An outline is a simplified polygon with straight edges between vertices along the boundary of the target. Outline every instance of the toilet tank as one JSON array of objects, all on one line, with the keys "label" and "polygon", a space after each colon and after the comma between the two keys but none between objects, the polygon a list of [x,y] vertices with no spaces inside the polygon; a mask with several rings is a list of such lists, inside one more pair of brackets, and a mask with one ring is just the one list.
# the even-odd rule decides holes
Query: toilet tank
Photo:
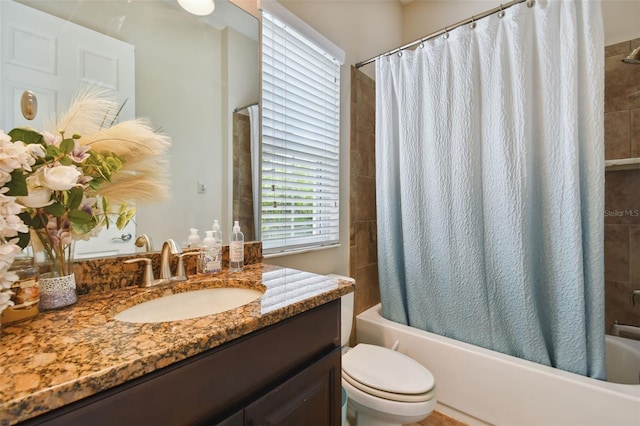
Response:
[{"label": "toilet tank", "polygon": [[[353,323],[354,311],[354,291],[341,297],[341,346],[343,347],[348,346]],[[355,284],[355,279],[350,277],[338,275],[330,274],[327,276],[352,282]]]}]

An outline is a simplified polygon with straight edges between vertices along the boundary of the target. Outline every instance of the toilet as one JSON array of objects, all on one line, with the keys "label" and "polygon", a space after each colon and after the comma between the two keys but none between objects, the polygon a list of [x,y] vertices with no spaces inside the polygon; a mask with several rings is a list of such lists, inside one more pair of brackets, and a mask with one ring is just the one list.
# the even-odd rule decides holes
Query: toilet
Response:
[{"label": "toilet", "polygon": [[[436,405],[434,377],[425,367],[406,355],[384,347],[361,343],[350,349],[348,343],[352,327],[354,303],[354,292],[341,297],[341,331],[343,352],[342,359],[342,385],[347,392],[349,419],[356,419],[357,426],[395,426],[420,421],[430,414]],[[333,276],[337,278],[353,281],[350,277]]]}]

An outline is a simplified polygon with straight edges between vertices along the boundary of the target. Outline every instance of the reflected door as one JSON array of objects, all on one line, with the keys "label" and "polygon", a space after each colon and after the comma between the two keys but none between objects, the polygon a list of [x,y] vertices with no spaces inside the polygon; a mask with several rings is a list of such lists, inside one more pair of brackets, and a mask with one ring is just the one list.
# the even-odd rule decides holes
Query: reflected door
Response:
[{"label": "reflected door", "polygon": [[[102,34],[12,1],[0,1],[0,42],[1,49],[0,78],[2,82],[0,97],[0,128],[6,131],[16,127],[31,127],[37,130],[43,130],[47,121],[55,117],[56,108],[67,106],[79,88],[88,85],[99,85],[113,92],[118,102],[127,102],[120,115],[121,120],[133,119],[135,114],[135,75],[134,46]],[[89,241],[78,241],[76,248],[76,258],[103,256],[134,252],[135,226],[133,220],[124,230],[118,230],[114,225]],[[37,96],[38,110],[36,117],[30,121],[22,116],[20,104],[22,95],[28,89]]]}]

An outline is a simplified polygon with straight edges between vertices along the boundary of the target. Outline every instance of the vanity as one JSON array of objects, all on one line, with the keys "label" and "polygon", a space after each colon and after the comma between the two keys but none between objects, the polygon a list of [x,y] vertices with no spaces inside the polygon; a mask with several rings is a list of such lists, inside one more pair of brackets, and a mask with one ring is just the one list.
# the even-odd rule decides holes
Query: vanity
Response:
[{"label": "vanity", "polygon": [[[153,425],[212,424],[235,425],[279,424],[340,425],[341,372],[340,367],[340,296],[353,291],[353,283],[296,270],[257,263],[247,266],[243,272],[232,274],[227,269],[211,278],[198,275],[185,282],[154,288],[130,287],[81,295],[77,304],[62,310],[45,312],[30,322],[5,327],[0,342],[0,424],[101,425]],[[135,323],[116,320],[115,315],[136,304],[170,294],[227,286],[257,288],[265,293],[258,299],[237,308],[206,316],[176,321],[149,323]]]}]

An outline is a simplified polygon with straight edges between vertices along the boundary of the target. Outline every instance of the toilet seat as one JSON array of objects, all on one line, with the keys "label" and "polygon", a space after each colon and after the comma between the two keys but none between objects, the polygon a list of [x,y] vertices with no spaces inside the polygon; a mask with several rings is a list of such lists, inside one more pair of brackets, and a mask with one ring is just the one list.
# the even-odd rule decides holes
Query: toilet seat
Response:
[{"label": "toilet seat", "polygon": [[344,380],[356,388],[371,395],[393,401],[404,402],[423,402],[433,399],[435,382],[433,375],[423,366],[411,358],[403,354],[383,347],[366,344],[359,344],[342,356],[342,375]]},{"label": "toilet seat", "polygon": [[342,374],[342,379],[349,383],[355,388],[370,395],[392,401],[400,402],[415,403],[423,402],[431,400],[435,395],[434,389],[428,392],[419,394],[402,394],[385,391],[370,387],[355,380],[343,371]]}]

